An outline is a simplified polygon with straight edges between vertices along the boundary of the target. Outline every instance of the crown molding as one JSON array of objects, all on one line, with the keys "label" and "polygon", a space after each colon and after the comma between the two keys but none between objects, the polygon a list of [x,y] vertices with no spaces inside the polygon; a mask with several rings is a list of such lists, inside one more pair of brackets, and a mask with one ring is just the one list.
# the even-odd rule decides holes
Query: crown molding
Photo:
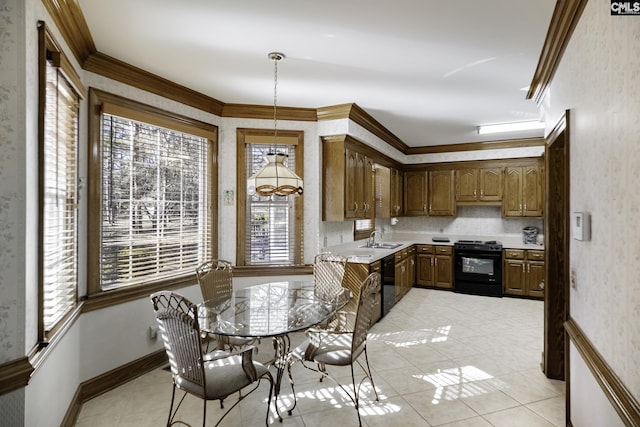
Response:
[{"label": "crown molding", "polygon": [[[274,107],[270,106],[241,104],[231,104],[227,103],[222,106],[221,117],[247,118],[256,119],[274,119]],[[277,106],[277,118],[280,120],[303,121],[317,121],[316,109],[292,107],[283,107]]]},{"label": "crown molding", "polygon": [[[273,119],[273,106],[235,104],[228,104],[119,60],[98,51],[77,0],[41,0],[78,61],[85,70],[207,112],[223,117],[263,119]],[[520,147],[541,144],[520,140],[455,144],[426,147],[410,147],[357,104],[349,103],[318,108],[278,107],[278,118],[282,120],[301,121],[320,121],[348,118],[405,155],[494,149]],[[552,29],[558,27],[558,22],[563,23],[573,16],[573,27],[587,0],[558,0],[547,40],[559,38],[550,36]],[[546,42],[543,54],[549,49]],[[553,34],[566,32],[555,30]],[[535,86],[533,82],[529,93]]]},{"label": "crown molding", "polygon": [[363,109],[354,103],[323,107],[317,109],[317,121],[341,119],[346,118],[350,119],[404,154],[407,154],[409,148],[406,144]]},{"label": "crown molding", "polygon": [[0,365],[0,395],[17,389],[26,386],[29,381],[34,368],[29,361],[27,357],[23,357]]},{"label": "crown molding", "polygon": [[97,51],[96,47],[85,19],[77,0],[42,0],[42,2],[60,32],[77,60],[81,64],[92,53]]},{"label": "crown molding", "polygon": [[350,114],[352,107],[356,104],[352,103],[345,104],[341,104],[332,106],[321,107],[317,109],[317,120],[319,121],[334,120],[346,118],[350,118]]},{"label": "crown molding", "polygon": [[541,102],[543,95],[550,84],[554,74],[558,67],[562,56],[584,9],[588,0],[557,0],[546,37],[539,59],[526,99],[534,99],[537,104]]},{"label": "crown molding", "polygon": [[195,108],[221,116],[224,103],[216,99],[136,67],[122,61],[99,52],[94,52],[88,56],[82,64],[84,69],[111,79],[118,81]]},{"label": "crown molding", "polygon": [[521,139],[514,139],[479,142],[475,142],[419,147],[413,147],[409,148],[406,154],[412,155],[417,154],[430,154],[467,151],[489,150],[498,149],[517,148],[539,146],[544,146],[545,142],[544,138],[525,138]]}]

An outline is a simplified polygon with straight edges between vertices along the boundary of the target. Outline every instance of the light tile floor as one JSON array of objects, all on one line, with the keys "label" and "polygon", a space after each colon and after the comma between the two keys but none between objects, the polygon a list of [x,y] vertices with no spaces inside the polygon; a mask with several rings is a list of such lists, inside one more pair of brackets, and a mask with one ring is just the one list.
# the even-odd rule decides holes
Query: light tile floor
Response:
[{"label": "light tile floor", "polygon": [[[455,427],[496,426],[565,426],[564,381],[548,380],[540,371],[540,362],[543,343],[543,302],[523,299],[480,297],[449,292],[413,288],[385,318],[372,327],[368,341],[369,356],[380,401],[376,402],[370,384],[365,382],[361,413],[363,426],[444,426]],[[167,370],[157,369],[83,404],[76,426],[159,426],[165,424],[171,396],[171,378]],[[293,368],[297,405],[292,416],[283,413],[283,426],[358,426],[357,416],[352,404],[339,388],[330,381],[318,382],[318,375],[297,364]],[[268,384],[264,383],[229,413],[220,426],[251,427],[265,424]],[[202,405],[200,400],[187,396],[178,416],[187,425],[202,425]],[[218,402],[210,402],[207,407],[207,425],[214,425],[221,414]],[[272,354],[271,341],[263,340],[256,358],[265,360]],[[292,402],[291,390],[285,380],[280,405]],[[350,378],[348,367],[329,371],[342,380]],[[271,408],[269,415],[269,425],[280,425]],[[305,337],[295,333],[291,340],[295,345]],[[231,396],[224,405],[231,405]]]}]

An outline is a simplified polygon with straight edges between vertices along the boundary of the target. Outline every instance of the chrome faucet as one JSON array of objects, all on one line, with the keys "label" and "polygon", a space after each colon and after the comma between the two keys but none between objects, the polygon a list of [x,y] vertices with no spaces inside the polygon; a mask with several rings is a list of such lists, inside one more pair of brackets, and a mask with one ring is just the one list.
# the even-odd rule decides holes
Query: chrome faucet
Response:
[{"label": "chrome faucet", "polygon": [[369,247],[374,247],[376,243],[375,242],[375,236],[378,235],[379,235],[379,231],[375,230],[373,231],[372,231],[369,237],[367,245]]}]

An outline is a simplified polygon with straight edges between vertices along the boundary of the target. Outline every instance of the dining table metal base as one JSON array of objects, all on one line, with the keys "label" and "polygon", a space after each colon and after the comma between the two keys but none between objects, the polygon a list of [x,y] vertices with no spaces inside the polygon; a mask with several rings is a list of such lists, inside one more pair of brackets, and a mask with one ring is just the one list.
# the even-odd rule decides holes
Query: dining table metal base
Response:
[{"label": "dining table metal base", "polygon": [[273,336],[274,358],[267,362],[267,366],[273,366],[276,370],[274,377],[274,405],[279,419],[282,423],[282,418],[278,405],[278,399],[280,395],[282,383],[282,379],[286,368],[289,381],[291,387],[293,404],[289,407],[284,408],[288,415],[292,415],[292,412],[296,406],[297,402],[295,391],[293,376],[289,368],[290,364],[289,356],[291,348],[291,342],[288,334]]}]

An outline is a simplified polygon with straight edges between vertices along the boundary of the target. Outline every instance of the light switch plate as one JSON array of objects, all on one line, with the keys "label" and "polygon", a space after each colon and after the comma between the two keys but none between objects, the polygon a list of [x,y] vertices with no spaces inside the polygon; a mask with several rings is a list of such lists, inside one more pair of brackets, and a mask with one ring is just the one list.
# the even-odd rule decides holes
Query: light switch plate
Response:
[{"label": "light switch plate", "polygon": [[580,241],[586,241],[590,239],[590,230],[591,226],[590,222],[590,214],[585,212],[572,212],[572,229],[573,239]]}]

